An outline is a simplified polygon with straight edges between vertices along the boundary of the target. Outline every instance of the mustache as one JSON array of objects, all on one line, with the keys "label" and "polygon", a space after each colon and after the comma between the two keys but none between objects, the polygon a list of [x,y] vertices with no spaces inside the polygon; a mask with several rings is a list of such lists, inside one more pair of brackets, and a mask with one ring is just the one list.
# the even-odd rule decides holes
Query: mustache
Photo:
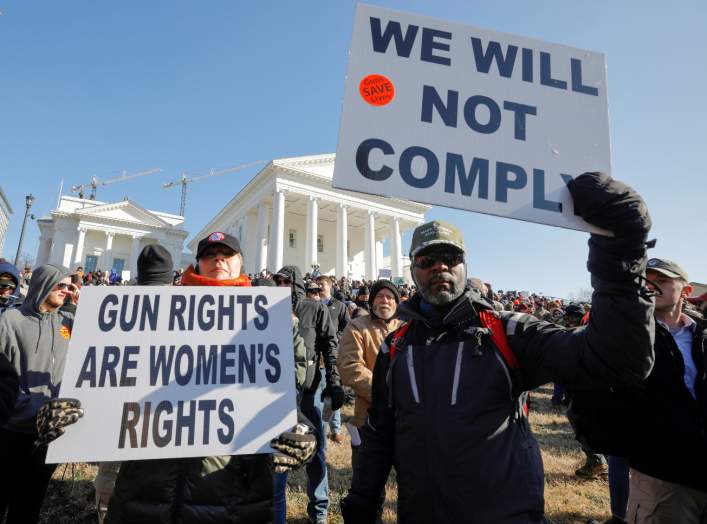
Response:
[{"label": "mustache", "polygon": [[438,275],[430,279],[429,284],[432,285],[439,283],[448,283],[452,284],[455,283],[455,278],[451,275]]}]

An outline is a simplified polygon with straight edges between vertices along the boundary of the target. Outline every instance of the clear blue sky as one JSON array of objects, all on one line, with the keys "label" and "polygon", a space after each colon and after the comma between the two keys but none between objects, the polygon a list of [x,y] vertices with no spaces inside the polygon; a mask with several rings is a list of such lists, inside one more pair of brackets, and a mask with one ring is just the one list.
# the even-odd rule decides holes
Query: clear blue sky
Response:
[{"label": "clear blue sky", "polygon": [[[31,191],[37,198],[32,211],[40,217],[55,207],[61,178],[68,186],[86,181],[93,175],[104,178],[159,165],[165,172],[99,190],[99,199],[114,200],[127,196],[147,208],[178,212],[179,190],[163,191],[160,184],[178,177],[182,169],[196,174],[255,160],[335,151],[355,1],[343,0],[295,1],[124,1],[120,2],[0,0],[0,184],[15,210],[2,255],[14,258],[24,210],[24,195]],[[707,172],[703,158],[707,148],[705,89],[707,85],[707,3],[701,0],[684,0],[670,5],[656,1],[619,1],[569,2],[565,0],[503,1],[377,1],[369,3],[606,53],[607,57],[614,176],[634,186],[646,199],[654,221],[653,235],[659,239],[653,255],[676,259],[696,281],[707,282],[704,212],[707,199]],[[463,228],[472,273],[502,289],[527,289],[563,296],[589,285],[585,267],[587,234],[441,208],[433,208],[428,217],[450,220]],[[198,231],[256,172],[252,169],[191,185],[185,224],[191,233]],[[23,251],[37,253],[38,228],[31,222]]]}]

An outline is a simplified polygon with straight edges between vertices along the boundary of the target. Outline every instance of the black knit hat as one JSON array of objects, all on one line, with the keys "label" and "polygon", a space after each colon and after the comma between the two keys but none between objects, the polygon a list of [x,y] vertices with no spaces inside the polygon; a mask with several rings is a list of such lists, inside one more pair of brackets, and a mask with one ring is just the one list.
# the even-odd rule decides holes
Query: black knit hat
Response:
[{"label": "black knit hat", "polygon": [[396,285],[391,281],[387,279],[380,279],[373,283],[370,289],[369,297],[368,302],[370,308],[372,309],[373,303],[376,295],[383,289],[387,289],[392,292],[396,301],[399,305],[400,299],[400,293]]},{"label": "black knit hat", "polygon": [[173,281],[173,262],[170,253],[161,245],[152,244],[144,247],[139,256],[137,262],[138,269],[137,280],[138,285],[170,285]]}]

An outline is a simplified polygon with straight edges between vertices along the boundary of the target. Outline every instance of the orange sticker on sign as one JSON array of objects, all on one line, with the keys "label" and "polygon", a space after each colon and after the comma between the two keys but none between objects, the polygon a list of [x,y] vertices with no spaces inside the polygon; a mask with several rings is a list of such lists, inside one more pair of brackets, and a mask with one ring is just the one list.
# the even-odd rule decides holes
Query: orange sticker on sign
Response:
[{"label": "orange sticker on sign", "polygon": [[359,91],[362,98],[371,105],[378,106],[382,106],[387,104],[392,101],[395,95],[395,89],[393,83],[385,76],[377,74],[372,74],[363,78],[359,85]]}]

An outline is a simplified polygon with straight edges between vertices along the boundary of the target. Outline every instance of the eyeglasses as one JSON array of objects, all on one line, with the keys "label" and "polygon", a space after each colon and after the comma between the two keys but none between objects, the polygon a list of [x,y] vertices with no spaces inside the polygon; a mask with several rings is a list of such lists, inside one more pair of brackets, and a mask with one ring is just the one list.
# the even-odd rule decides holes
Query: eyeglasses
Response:
[{"label": "eyeglasses", "polygon": [[13,290],[17,287],[15,285],[2,283],[1,285],[0,283],[0,289],[5,290],[3,289],[8,289]]},{"label": "eyeglasses", "polygon": [[55,287],[59,290],[67,290],[71,292],[76,292],[78,288],[73,284],[59,283]]},{"label": "eyeglasses", "polygon": [[290,286],[292,283],[292,281],[288,279],[282,278],[276,278],[274,280],[278,287],[279,286]]},{"label": "eyeglasses", "polygon": [[448,267],[454,267],[464,262],[464,257],[462,253],[432,253],[425,255],[421,255],[415,258],[415,266],[422,269],[428,269],[432,267],[437,263],[440,262]]}]

